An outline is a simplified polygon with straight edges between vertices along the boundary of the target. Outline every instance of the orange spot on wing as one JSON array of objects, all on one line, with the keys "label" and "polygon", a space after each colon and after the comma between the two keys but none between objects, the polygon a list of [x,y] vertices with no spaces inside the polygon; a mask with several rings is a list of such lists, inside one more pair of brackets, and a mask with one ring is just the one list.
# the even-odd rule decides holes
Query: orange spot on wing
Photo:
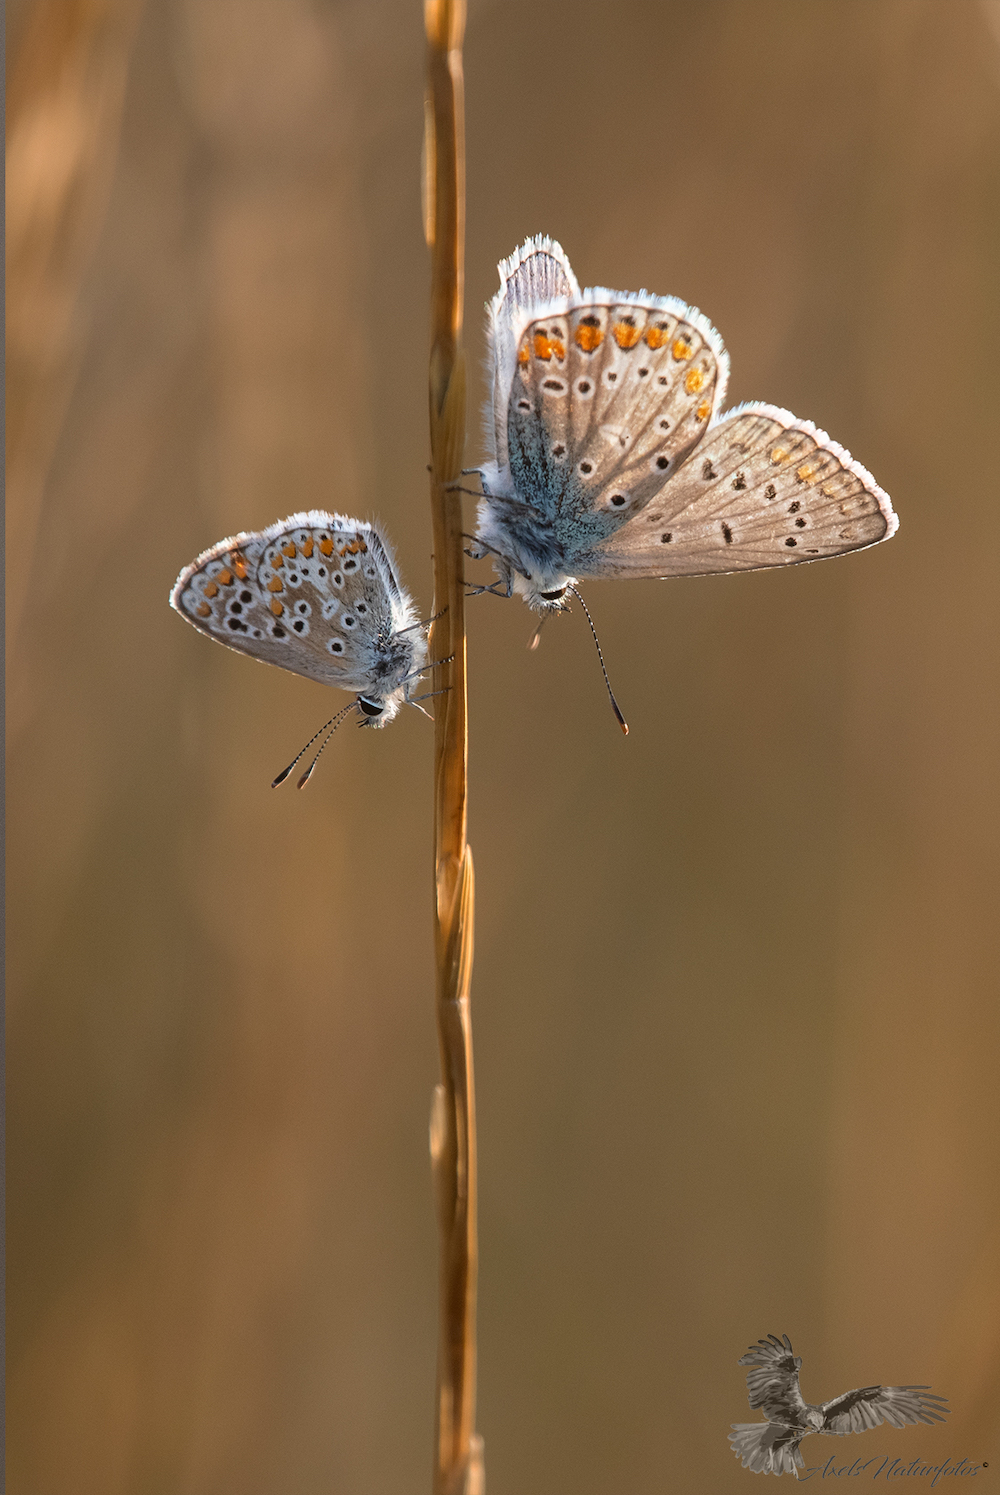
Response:
[{"label": "orange spot on wing", "polygon": [[280,553],[276,553],[271,559],[272,568],[276,570],[284,566],[284,558]]},{"label": "orange spot on wing", "polygon": [[528,342],[526,341],[521,344],[517,355],[519,364],[523,365],[528,363],[530,359],[530,354]]},{"label": "orange spot on wing", "polygon": [[296,554],[296,547],[294,543],[290,541],[281,546],[282,553],[289,558],[293,558]]},{"label": "orange spot on wing", "polygon": [[770,459],[773,465],[777,465],[789,459],[789,453],[781,447],[777,447],[772,451]]},{"label": "orange spot on wing", "polygon": [[658,349],[665,345],[668,340],[669,333],[666,325],[655,325],[647,328],[644,335],[647,345],[654,350]]},{"label": "orange spot on wing", "polygon": [[218,573],[215,579],[220,586],[229,586],[233,581],[232,573],[225,568]]},{"label": "orange spot on wing", "polygon": [[614,325],[612,333],[618,346],[624,350],[632,349],[640,340],[641,334],[638,328],[632,323],[624,320]]},{"label": "orange spot on wing", "polygon": [[604,334],[599,326],[582,323],[575,330],[574,339],[578,347],[585,353],[590,353],[596,350],[603,341]]},{"label": "orange spot on wing", "polygon": [[202,602],[196,607],[196,611],[199,616],[204,617],[211,616],[212,610],[210,606],[206,603]]},{"label": "orange spot on wing", "polygon": [[275,593],[283,591],[283,584],[280,578],[276,574],[268,583],[268,590]]},{"label": "orange spot on wing", "polygon": [[692,346],[689,340],[681,336],[674,342],[672,350],[675,361],[683,361],[689,358],[692,353]]},{"label": "orange spot on wing", "polygon": [[319,543],[319,549],[323,555],[329,557],[333,552],[334,546],[332,541],[328,537],[323,539]]},{"label": "orange spot on wing", "polygon": [[796,478],[802,482],[808,482],[814,475],[815,469],[807,464],[803,465],[796,470]]},{"label": "orange spot on wing", "polygon": [[701,421],[707,418],[710,412],[711,406],[709,400],[703,400],[696,409],[695,415],[697,420]]},{"label": "orange spot on wing", "polygon": [[366,553],[368,549],[367,545],[365,541],[359,538],[358,543],[358,548],[361,553]]},{"label": "orange spot on wing", "polygon": [[206,597],[213,598],[217,595],[219,589],[215,582],[209,581],[204,589],[204,594]]},{"label": "orange spot on wing", "polygon": [[533,349],[536,357],[545,361],[549,361],[553,355],[560,358],[564,352],[563,344],[557,339],[551,339],[544,333],[535,333],[533,339]]},{"label": "orange spot on wing", "polygon": [[235,553],[232,558],[232,565],[238,579],[245,580],[247,573],[247,567],[245,558]]},{"label": "orange spot on wing", "polygon": [[284,610],[283,605],[277,598],[272,598],[270,605],[270,610],[275,617],[280,617],[283,613]]},{"label": "orange spot on wing", "polygon": [[314,547],[314,541],[310,538],[303,542],[301,548],[303,556],[307,559],[311,558]]},{"label": "orange spot on wing", "polygon": [[685,388],[689,394],[700,392],[704,385],[705,381],[704,373],[698,368],[691,368],[685,378]]}]

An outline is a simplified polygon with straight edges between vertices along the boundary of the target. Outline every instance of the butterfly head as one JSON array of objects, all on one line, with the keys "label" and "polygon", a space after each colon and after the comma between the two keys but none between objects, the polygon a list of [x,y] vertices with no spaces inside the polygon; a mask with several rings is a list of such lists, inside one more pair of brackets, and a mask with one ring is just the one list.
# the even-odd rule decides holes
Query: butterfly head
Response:
[{"label": "butterfly head", "polygon": [[368,727],[382,727],[395,718],[408,696],[410,687],[416,680],[426,664],[427,642],[424,627],[418,626],[377,639],[366,666],[367,687],[357,695],[357,705],[362,718],[361,725]]},{"label": "butterfly head", "polygon": [[517,572],[513,572],[510,578],[511,590],[522,598],[532,610],[544,614],[564,610],[566,593],[575,578],[561,574],[557,575],[523,576]]}]

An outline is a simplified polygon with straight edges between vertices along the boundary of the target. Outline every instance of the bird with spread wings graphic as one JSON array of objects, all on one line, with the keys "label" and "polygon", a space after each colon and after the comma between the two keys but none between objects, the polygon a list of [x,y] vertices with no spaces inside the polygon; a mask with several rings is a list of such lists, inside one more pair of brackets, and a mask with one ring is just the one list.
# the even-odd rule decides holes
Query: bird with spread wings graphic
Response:
[{"label": "bird with spread wings graphic", "polygon": [[802,1439],[813,1432],[839,1436],[866,1431],[885,1422],[893,1426],[941,1421],[950,1409],[942,1404],[948,1400],[931,1393],[929,1386],[869,1386],[853,1390],[822,1404],[806,1404],[800,1392],[798,1378],[802,1360],[793,1354],[789,1338],[770,1335],[749,1348],[737,1363],[753,1367],[746,1375],[750,1408],[763,1410],[765,1422],[733,1424],[729,1440],[742,1465],[756,1472],[797,1475],[804,1462],[800,1449]]}]

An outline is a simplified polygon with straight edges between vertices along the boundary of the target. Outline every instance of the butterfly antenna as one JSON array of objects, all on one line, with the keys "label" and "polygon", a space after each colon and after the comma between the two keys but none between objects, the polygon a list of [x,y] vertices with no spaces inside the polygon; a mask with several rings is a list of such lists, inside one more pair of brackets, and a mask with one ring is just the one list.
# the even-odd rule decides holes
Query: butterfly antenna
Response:
[{"label": "butterfly antenna", "polygon": [[[291,762],[272,782],[271,788],[274,788],[281,784],[288,776],[296,764],[321,734],[328,728],[335,730],[345,715],[357,706],[357,701],[350,703],[331,719],[312,736]],[[316,761],[314,758],[313,764],[304,778],[308,778]],[[305,780],[303,779],[300,783],[299,788]]]},{"label": "butterfly antenna", "polygon": [[[297,782],[297,788],[301,790],[307,783],[322,753],[335,731],[349,711],[356,708],[360,709],[357,702],[353,702],[339,713],[308,768],[300,777]],[[366,724],[367,718],[363,717],[362,725]]]},{"label": "butterfly antenna", "polygon": [[579,602],[587,618],[595,642],[602,671],[612,707],[617,720],[623,732],[627,737],[629,730],[628,725],[618,705],[610,683],[596,629],[586,604],[575,586],[570,585],[567,589],[572,592]]}]

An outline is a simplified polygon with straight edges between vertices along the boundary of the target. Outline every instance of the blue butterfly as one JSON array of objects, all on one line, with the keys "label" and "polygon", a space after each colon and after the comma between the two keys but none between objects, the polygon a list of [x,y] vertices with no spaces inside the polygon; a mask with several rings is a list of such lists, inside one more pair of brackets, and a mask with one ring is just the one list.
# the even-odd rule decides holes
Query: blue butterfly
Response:
[{"label": "blue butterfly", "polygon": [[898,525],[890,500],[868,471],[813,424],[769,404],[749,403],[720,415],[730,365],[721,338],[702,313],[675,298],[594,288],[581,291],[563,249],[550,238],[531,238],[499,267],[501,288],[487,308],[494,390],[486,418],[492,458],[478,470],[483,485],[472,557],[492,557],[500,588],[542,613],[561,607],[564,595],[580,578],[653,577],[731,572],[780,566],[845,553],[891,537]]}]

